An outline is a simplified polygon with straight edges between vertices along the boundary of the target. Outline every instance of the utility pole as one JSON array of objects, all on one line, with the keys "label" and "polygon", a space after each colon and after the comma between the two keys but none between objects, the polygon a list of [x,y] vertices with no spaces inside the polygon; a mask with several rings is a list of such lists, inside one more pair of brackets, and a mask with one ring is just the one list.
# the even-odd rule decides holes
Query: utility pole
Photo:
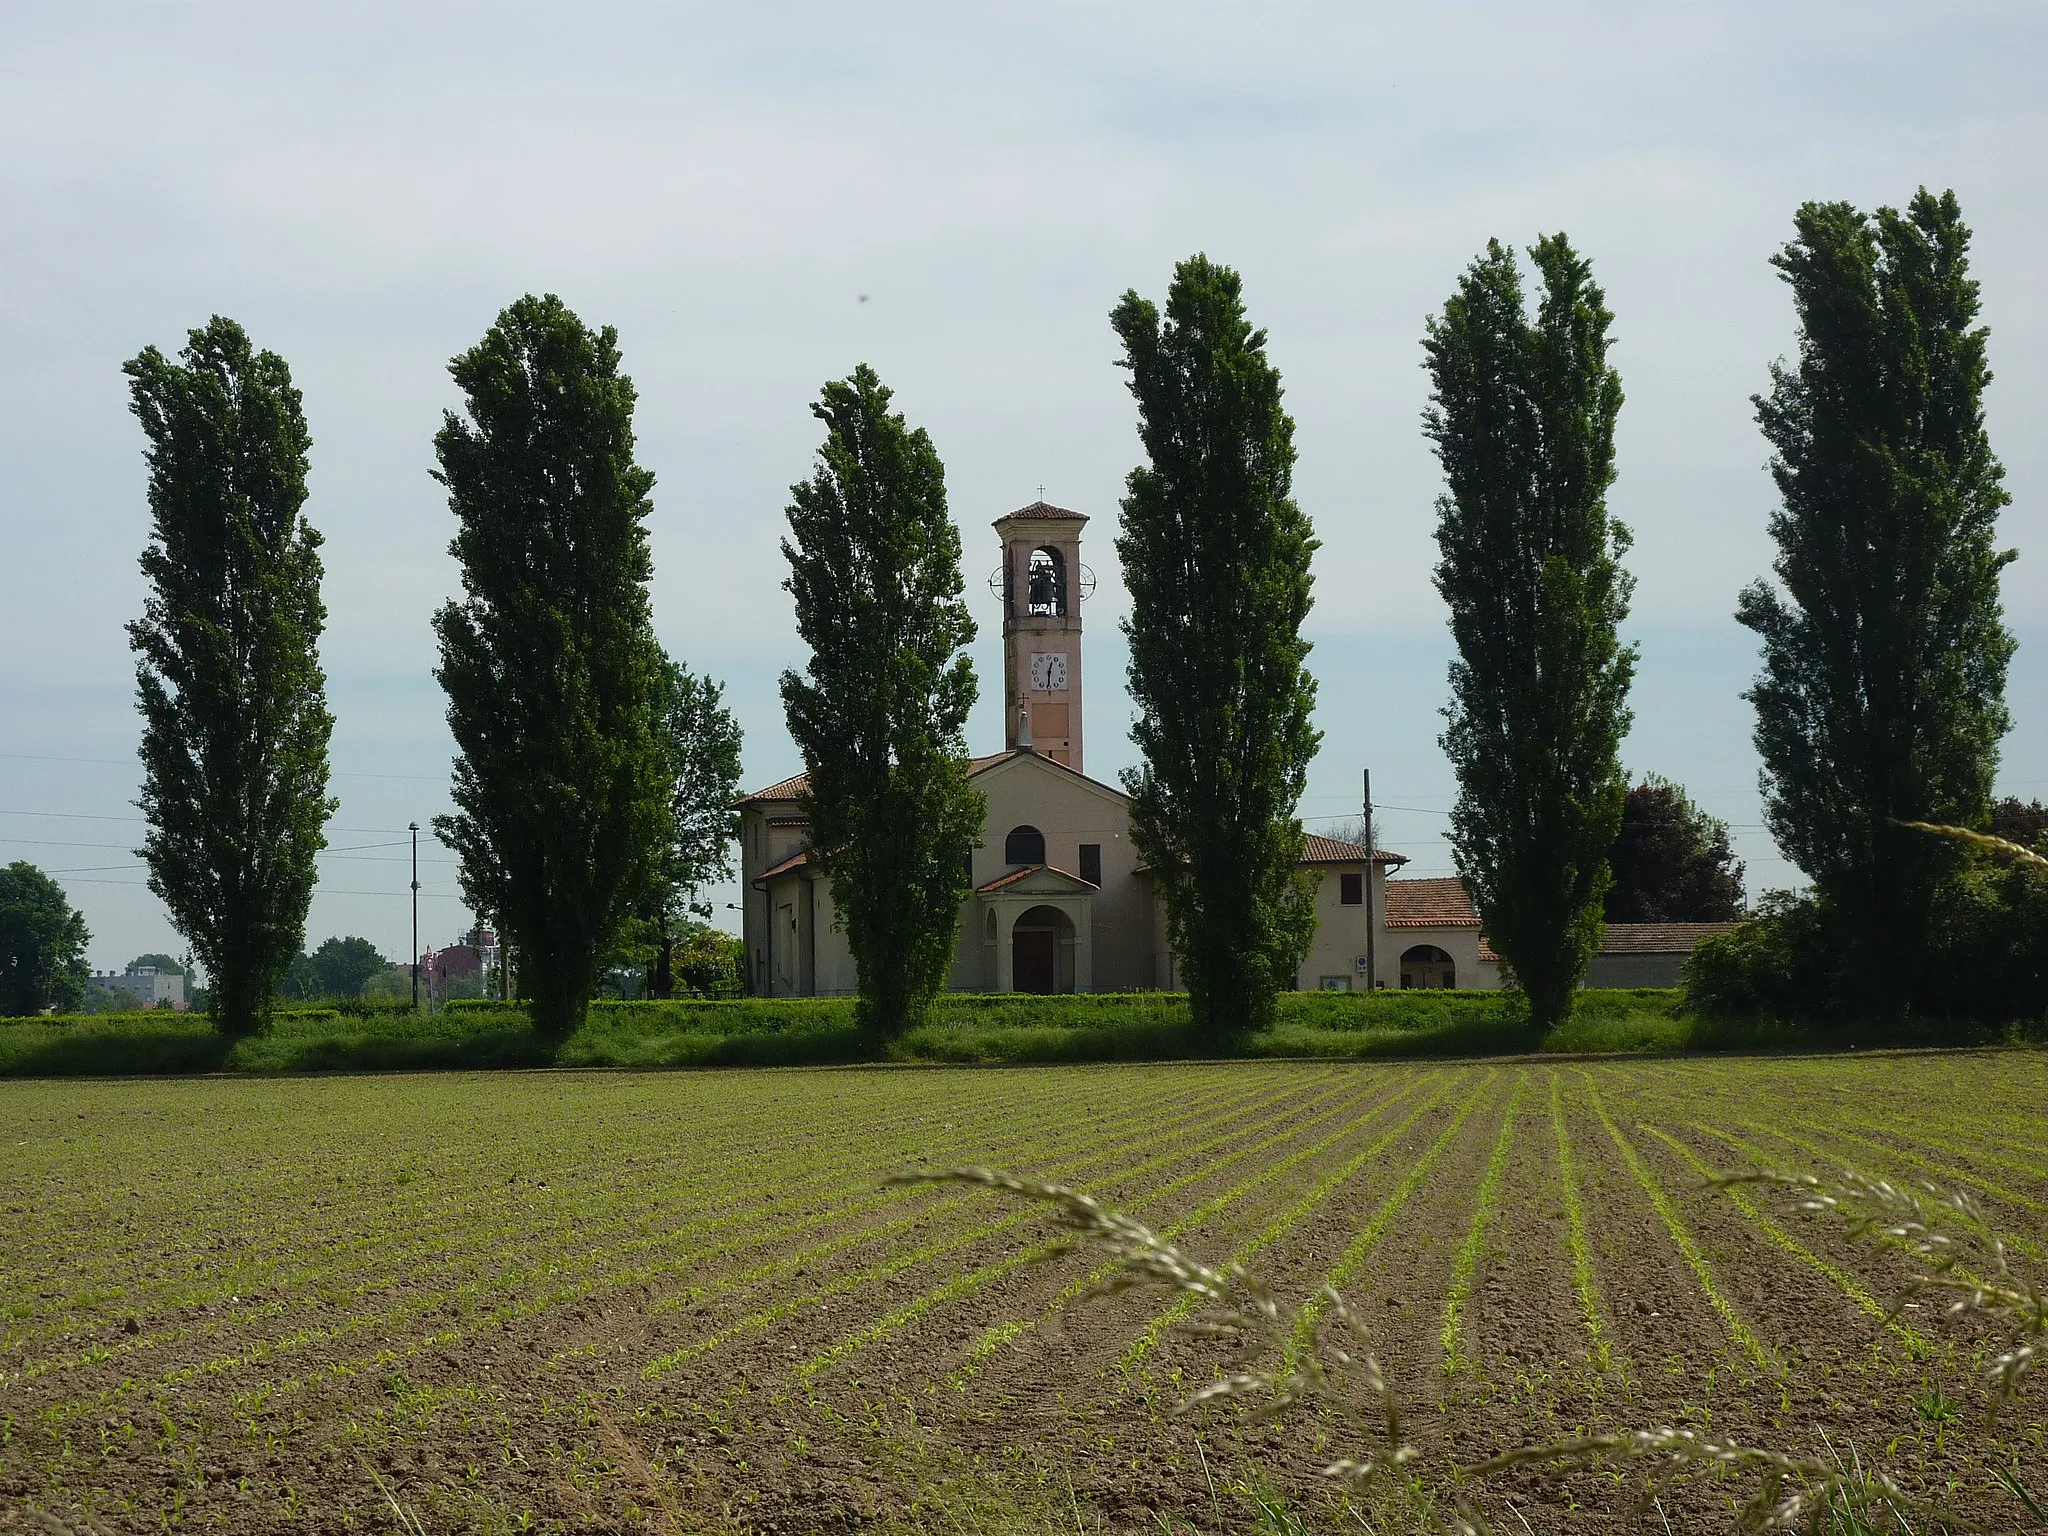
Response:
[{"label": "utility pole", "polygon": [[[1374,913],[1374,879],[1379,867],[1375,858],[1369,860],[1365,878],[1367,988],[1368,994],[1377,990],[1376,952],[1376,925]],[[1370,769],[1363,769],[1363,808],[1366,843],[1370,852],[1376,854],[1373,824],[1373,802],[1370,784]]]},{"label": "utility pole", "polygon": [[411,843],[412,940],[410,969],[412,981],[412,1007],[416,1013],[419,1006],[419,968],[418,895],[420,888],[418,877],[418,842],[419,824],[415,821],[409,824]]}]

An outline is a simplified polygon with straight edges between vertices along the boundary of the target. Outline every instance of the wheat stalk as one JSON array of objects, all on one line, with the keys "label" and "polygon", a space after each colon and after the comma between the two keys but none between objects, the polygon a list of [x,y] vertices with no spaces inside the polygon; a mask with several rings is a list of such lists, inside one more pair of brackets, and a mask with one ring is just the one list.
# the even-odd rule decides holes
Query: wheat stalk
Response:
[{"label": "wheat stalk", "polygon": [[1952,825],[1918,821],[1891,819],[1892,825],[1929,834],[1980,848],[1996,857],[2016,859],[2043,868],[2048,868],[2048,858],[2024,845],[1990,834]]}]

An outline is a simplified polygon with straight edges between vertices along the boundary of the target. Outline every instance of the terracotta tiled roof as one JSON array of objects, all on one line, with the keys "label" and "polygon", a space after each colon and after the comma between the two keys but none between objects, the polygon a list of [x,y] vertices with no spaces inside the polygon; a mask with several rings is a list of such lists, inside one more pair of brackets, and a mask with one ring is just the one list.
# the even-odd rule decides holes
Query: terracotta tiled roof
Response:
[{"label": "terracotta tiled roof", "polygon": [[808,850],[800,850],[762,872],[755,880],[754,884],[758,886],[771,879],[806,865],[808,860]]},{"label": "terracotta tiled roof", "polygon": [[1032,864],[1006,873],[976,888],[976,894],[989,894],[1001,891],[1033,874],[1043,871],[1048,871],[1092,890],[1099,890],[1100,887],[1071,872],[1046,864]]},{"label": "terracotta tiled roof", "polygon": [[800,773],[742,798],[734,803],[740,805],[758,801],[795,801],[808,791],[808,773]]},{"label": "terracotta tiled roof", "polygon": [[[808,773],[800,773],[753,793],[742,797],[733,804],[739,806],[759,802],[795,802],[809,791]],[[970,775],[977,774],[1013,756],[1014,752],[1006,751],[970,759]]]},{"label": "terracotta tiled roof", "polygon": [[1623,955],[1689,953],[1703,939],[1731,930],[1737,924],[1725,922],[1652,923],[1617,923],[1607,925],[1601,948],[1602,955]]},{"label": "terracotta tiled roof", "polygon": [[1479,920],[1461,880],[1455,877],[1390,880],[1386,882],[1387,926],[1392,928],[1411,927],[1478,927]]},{"label": "terracotta tiled roof", "polygon": [[1365,845],[1313,834],[1306,834],[1301,862],[1305,864],[1372,862],[1378,864],[1396,866],[1408,862],[1406,856],[1372,849]]},{"label": "terracotta tiled roof", "polygon": [[1088,520],[1084,514],[1052,505],[1042,499],[1008,514],[1004,518],[996,519],[997,523],[1013,519],[1026,520],[1071,520],[1083,522]]}]

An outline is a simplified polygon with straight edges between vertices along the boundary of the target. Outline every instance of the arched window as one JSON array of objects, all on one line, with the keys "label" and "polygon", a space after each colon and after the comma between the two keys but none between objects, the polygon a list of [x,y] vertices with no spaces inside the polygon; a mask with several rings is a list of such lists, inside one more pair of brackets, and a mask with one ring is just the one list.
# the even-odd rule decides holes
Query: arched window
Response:
[{"label": "arched window", "polygon": [[1046,861],[1045,838],[1039,830],[1029,825],[1022,825],[1011,830],[1006,838],[1004,858],[1008,865],[1043,865]]},{"label": "arched window", "polygon": [[1066,575],[1063,558],[1059,550],[1049,547],[1040,547],[1032,551],[1028,562],[1026,614],[1034,616],[1063,616],[1066,611]]}]

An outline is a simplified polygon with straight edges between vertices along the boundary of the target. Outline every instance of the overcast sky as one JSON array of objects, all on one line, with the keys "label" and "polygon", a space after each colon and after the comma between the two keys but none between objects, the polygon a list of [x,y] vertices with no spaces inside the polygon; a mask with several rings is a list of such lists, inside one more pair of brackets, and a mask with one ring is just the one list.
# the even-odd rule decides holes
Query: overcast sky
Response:
[{"label": "overcast sky", "polygon": [[[1001,743],[993,518],[1039,495],[1088,514],[1087,770],[1108,780],[1130,759],[1113,524],[1138,443],[1106,313],[1125,288],[1161,297],[1174,261],[1198,249],[1241,270],[1298,423],[1298,495],[1322,536],[1312,628],[1324,742],[1302,811],[1314,827],[1357,810],[1359,768],[1372,767],[1388,840],[1423,874],[1450,872],[1440,835],[1454,786],[1437,742],[1448,643],[1430,578],[1436,467],[1420,434],[1422,325],[1484,242],[1566,230],[1607,288],[1625,390],[1613,506],[1636,530],[1638,678],[1628,766],[1676,778],[1735,826],[1753,891],[1798,879],[1761,830],[1744,688],[1755,646],[1730,616],[1738,588],[1768,567],[1771,490],[1748,400],[1794,340],[1788,295],[1768,264],[1803,199],[1902,204],[1921,183],[1959,194],[1992,332],[1992,438],[2009,471],[2007,614],[2020,636],[2001,789],[2048,794],[2048,306],[2040,276],[2048,206],[2048,9],[2039,4],[1557,5],[790,5],[102,4],[8,0],[0,18],[0,850],[56,872],[90,921],[95,967],[182,947],[134,861],[137,720],[123,623],[140,612],[145,478],[120,363],[223,312],[291,364],[314,435],[309,515],[325,535],[336,814],[309,935],[362,933],[395,957],[410,945],[403,827],[445,809],[448,755],[428,615],[456,586],[430,440],[455,393],[444,366],[522,292],[557,292],[591,324],[615,324],[640,395],[640,457],[655,473],[656,622],[670,652],[729,683],[753,784],[796,770],[773,680],[800,659],[778,553],[783,509],[819,438],[807,407],[822,382],[870,361],[943,454],[981,633],[974,750]],[[422,941],[441,945],[466,925],[447,854],[423,842]]]}]

